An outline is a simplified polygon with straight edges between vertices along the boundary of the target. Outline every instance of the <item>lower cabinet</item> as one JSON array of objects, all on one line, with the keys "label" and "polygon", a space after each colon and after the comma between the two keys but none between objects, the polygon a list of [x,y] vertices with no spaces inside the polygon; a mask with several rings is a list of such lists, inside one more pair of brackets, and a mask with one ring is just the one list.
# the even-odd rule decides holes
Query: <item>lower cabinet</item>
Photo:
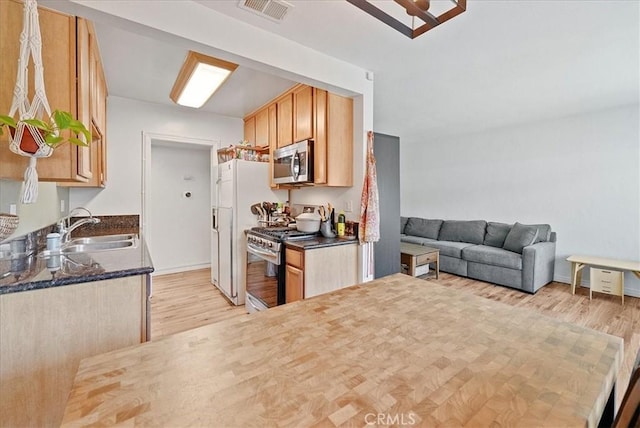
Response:
[{"label": "lower cabinet", "polygon": [[294,302],[304,298],[304,251],[295,249],[287,248],[285,257],[287,261],[285,273],[285,289],[286,303]]},{"label": "lower cabinet", "polygon": [[138,344],[147,340],[147,274],[129,277],[33,290],[0,295],[0,398],[0,426],[60,426],[67,400],[81,359],[113,350]]},{"label": "lower cabinet", "polygon": [[286,302],[288,303],[326,293],[358,283],[357,270],[357,252],[358,246],[354,244],[347,244],[303,250],[291,248],[286,248],[286,272],[285,276],[286,290]]}]

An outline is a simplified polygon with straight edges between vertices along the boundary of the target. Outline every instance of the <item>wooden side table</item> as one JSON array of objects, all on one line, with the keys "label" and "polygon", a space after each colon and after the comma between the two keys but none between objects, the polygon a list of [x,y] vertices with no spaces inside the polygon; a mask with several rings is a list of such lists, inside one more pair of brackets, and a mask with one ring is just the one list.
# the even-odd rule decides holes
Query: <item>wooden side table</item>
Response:
[{"label": "wooden side table", "polygon": [[[575,294],[576,286],[580,285],[582,277],[582,271],[587,265],[615,269],[631,271],[634,275],[640,279],[640,262],[619,260],[589,256],[581,256],[571,256],[565,259],[571,263],[571,288],[572,294]],[[608,294],[621,295],[622,299],[622,303],[624,303],[624,281],[621,279],[610,287],[603,287],[598,282],[595,289],[590,290],[590,298],[593,291],[604,292]],[[594,280],[599,281],[599,277]]]},{"label": "wooden side table", "polygon": [[439,250],[434,248],[410,243],[401,242],[401,263],[408,265],[408,274],[412,276],[416,276],[416,268],[423,265],[433,263],[435,264],[436,279],[439,279]]}]

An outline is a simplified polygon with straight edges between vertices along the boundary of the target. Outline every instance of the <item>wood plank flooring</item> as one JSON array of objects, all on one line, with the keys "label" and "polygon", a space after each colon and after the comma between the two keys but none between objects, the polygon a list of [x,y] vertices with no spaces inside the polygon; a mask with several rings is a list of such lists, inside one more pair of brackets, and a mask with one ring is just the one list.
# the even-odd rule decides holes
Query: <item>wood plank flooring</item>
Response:
[{"label": "wood plank flooring", "polygon": [[[629,379],[633,363],[640,348],[640,298],[626,297],[624,306],[620,304],[620,298],[601,294],[594,295],[593,301],[589,300],[588,289],[579,287],[576,295],[572,295],[568,284],[552,283],[544,287],[534,295],[503,287],[441,272],[438,282],[443,285],[468,292],[513,306],[530,309],[546,316],[587,327],[620,337],[624,339],[624,361],[617,383],[616,402],[619,404]],[[244,306],[236,307],[230,304],[226,299],[210,282],[210,271],[207,269],[174,274],[153,277],[154,296],[151,307],[151,340],[218,321],[235,317],[246,316]]]},{"label": "wood plank flooring", "polygon": [[203,269],[153,277],[153,293],[151,301],[151,341],[162,337],[234,317],[239,317],[246,313],[245,306],[233,306],[210,281],[210,269]]}]

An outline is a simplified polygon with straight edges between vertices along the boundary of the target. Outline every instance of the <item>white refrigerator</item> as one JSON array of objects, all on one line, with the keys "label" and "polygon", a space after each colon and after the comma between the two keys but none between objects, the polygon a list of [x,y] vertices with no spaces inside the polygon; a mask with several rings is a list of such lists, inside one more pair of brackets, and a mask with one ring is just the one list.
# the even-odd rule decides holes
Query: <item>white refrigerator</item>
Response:
[{"label": "white refrigerator", "polygon": [[212,220],[211,243],[212,247],[211,274],[211,281],[234,305],[243,305],[245,301],[246,263],[246,247],[245,230],[258,225],[258,218],[250,210],[251,205],[265,201],[274,202],[285,202],[288,193],[283,190],[271,190],[269,182],[269,163],[240,160],[235,159],[212,167]]}]

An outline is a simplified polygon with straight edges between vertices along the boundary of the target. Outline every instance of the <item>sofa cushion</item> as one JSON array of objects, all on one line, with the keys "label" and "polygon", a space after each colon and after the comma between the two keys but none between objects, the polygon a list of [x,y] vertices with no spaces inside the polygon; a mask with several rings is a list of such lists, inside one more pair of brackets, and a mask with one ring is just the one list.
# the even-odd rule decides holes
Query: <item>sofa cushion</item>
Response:
[{"label": "sofa cushion", "polygon": [[437,241],[433,239],[415,236],[409,235],[401,235],[401,242],[405,242],[420,245],[425,245],[430,246],[431,241],[432,242],[437,242]]},{"label": "sofa cushion", "polygon": [[462,250],[462,258],[467,261],[503,267],[513,269],[522,270],[522,255],[517,253],[500,248],[484,245],[475,245],[473,246],[467,247]]},{"label": "sofa cushion", "polygon": [[400,232],[402,234],[406,233],[404,232],[408,219],[407,217],[402,217],[401,215]]},{"label": "sofa cushion", "polygon": [[443,222],[443,220],[435,219],[427,219],[412,217],[410,217],[407,222],[404,232],[405,234],[434,239],[438,239],[438,235]]},{"label": "sofa cushion", "polygon": [[438,240],[444,241],[463,242],[477,244],[483,244],[484,240],[486,225],[488,224],[483,220],[463,221],[451,220],[443,223],[438,236]]},{"label": "sofa cushion", "polygon": [[516,222],[508,233],[503,246],[505,250],[511,251],[522,254],[523,248],[534,243],[538,234],[538,230],[536,226],[524,225]]},{"label": "sofa cushion", "polygon": [[440,254],[446,256],[457,258],[462,258],[462,250],[467,247],[474,245],[469,243],[463,242],[441,241],[440,240],[423,244],[429,247],[435,248],[440,250]]},{"label": "sofa cushion", "polygon": [[506,237],[511,229],[512,225],[504,223],[488,222],[485,235],[483,244],[489,246],[500,248],[502,248]]},{"label": "sofa cushion", "polygon": [[537,228],[538,234],[534,242],[535,243],[542,242],[546,242],[550,241],[551,232],[551,228],[549,224],[535,224],[531,225],[526,225],[528,226],[532,226]]}]

